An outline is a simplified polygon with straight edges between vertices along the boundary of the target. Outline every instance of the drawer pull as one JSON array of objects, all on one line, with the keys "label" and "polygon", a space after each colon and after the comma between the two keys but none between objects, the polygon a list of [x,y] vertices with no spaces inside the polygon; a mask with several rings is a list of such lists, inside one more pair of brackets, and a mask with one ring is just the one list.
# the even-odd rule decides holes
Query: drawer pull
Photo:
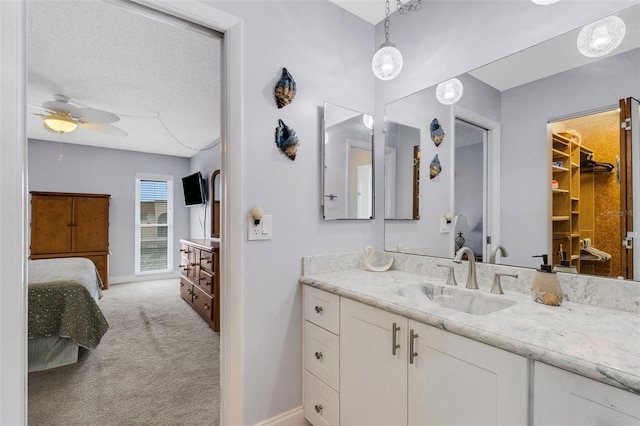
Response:
[{"label": "drawer pull", "polygon": [[180,287],[183,287],[184,285],[184,283],[180,282]]},{"label": "drawer pull", "polygon": [[323,353],[321,352],[315,352],[315,357],[318,361],[319,360],[323,358]]},{"label": "drawer pull", "polygon": [[194,300],[198,298],[198,295],[194,293],[193,294],[193,298]]},{"label": "drawer pull", "polygon": [[192,289],[188,289],[187,292],[189,294],[193,294],[193,290]]},{"label": "drawer pull", "polygon": [[323,310],[322,306],[315,306],[315,312],[319,314],[323,312]]},{"label": "drawer pull", "polygon": [[205,304],[204,307],[205,310],[209,310],[210,309],[209,305]]},{"label": "drawer pull", "polygon": [[397,342],[397,330],[398,332],[401,328],[397,326],[396,322],[393,322],[392,327],[392,355],[396,356],[396,352],[399,347],[400,349],[400,345]]},{"label": "drawer pull", "polygon": [[314,410],[315,408],[316,413],[321,413],[323,409],[322,405],[318,404],[319,405],[315,405]]},{"label": "drawer pull", "polygon": [[191,266],[193,267],[197,265],[194,263],[190,263],[190,267]]}]

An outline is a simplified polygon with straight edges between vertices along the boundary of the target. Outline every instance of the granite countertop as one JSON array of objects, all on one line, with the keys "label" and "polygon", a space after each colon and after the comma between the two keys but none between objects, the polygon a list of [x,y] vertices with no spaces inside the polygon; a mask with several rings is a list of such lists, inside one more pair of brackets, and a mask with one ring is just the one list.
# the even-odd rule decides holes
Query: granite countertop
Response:
[{"label": "granite countertop", "polygon": [[453,333],[457,334],[618,387],[640,395],[640,314],[567,301],[557,307],[535,303],[529,294],[505,289],[505,295],[494,295],[489,292],[491,283],[480,282],[480,290],[469,290],[464,288],[464,282],[459,282],[457,290],[480,293],[486,296],[507,299],[517,303],[504,309],[484,315],[475,315],[441,307],[421,297],[415,297],[415,285],[430,283],[444,286],[446,280],[402,271],[372,272],[355,269],[337,272],[329,272],[304,275],[300,278],[300,283],[386,310]]}]

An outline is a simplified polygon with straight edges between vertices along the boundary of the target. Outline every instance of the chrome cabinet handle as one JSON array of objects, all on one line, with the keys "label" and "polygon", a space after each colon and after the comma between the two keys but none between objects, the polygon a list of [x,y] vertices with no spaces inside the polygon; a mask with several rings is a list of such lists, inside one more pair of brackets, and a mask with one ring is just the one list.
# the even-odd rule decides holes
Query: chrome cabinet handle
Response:
[{"label": "chrome cabinet handle", "polygon": [[418,339],[418,334],[413,331],[415,330],[411,329],[410,332],[410,337],[409,341],[410,345],[409,352],[410,354],[409,358],[410,364],[414,364],[414,357],[418,357],[418,353],[414,351],[414,341],[417,337]]},{"label": "chrome cabinet handle", "polygon": [[392,327],[392,355],[396,356],[397,349],[401,347],[400,346],[397,342],[397,333],[400,329],[401,328],[397,326],[396,322],[393,322]]},{"label": "chrome cabinet handle", "polygon": [[315,408],[316,413],[321,413],[323,408],[322,405],[318,404],[319,405],[315,405],[314,410]]},{"label": "chrome cabinet handle", "polygon": [[323,353],[321,352],[315,352],[315,357],[318,361],[319,360],[323,358]]},{"label": "chrome cabinet handle", "polygon": [[323,310],[322,306],[315,306],[315,312],[319,314],[323,312]]}]

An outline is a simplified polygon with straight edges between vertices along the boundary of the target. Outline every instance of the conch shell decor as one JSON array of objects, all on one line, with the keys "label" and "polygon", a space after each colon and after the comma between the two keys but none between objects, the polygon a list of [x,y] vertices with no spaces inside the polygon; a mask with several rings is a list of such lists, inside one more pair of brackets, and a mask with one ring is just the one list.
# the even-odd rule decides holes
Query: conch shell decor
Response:
[{"label": "conch shell decor", "polygon": [[284,107],[289,104],[294,100],[296,93],[296,82],[286,68],[283,68],[281,78],[278,82],[275,87],[275,98],[277,106],[279,109]]},{"label": "conch shell decor", "polygon": [[437,153],[434,158],[432,160],[430,164],[430,179],[433,179],[439,175],[442,170],[441,164],[438,157]]},{"label": "conch shell decor", "polygon": [[280,118],[278,121],[278,126],[275,130],[275,142],[278,147],[282,150],[285,155],[293,161],[296,157],[297,151],[299,145],[299,141],[294,130],[286,125]]},{"label": "conch shell decor", "polygon": [[431,123],[430,126],[430,130],[431,138],[434,143],[437,147],[441,144],[445,136],[445,134],[437,118],[434,118]]}]

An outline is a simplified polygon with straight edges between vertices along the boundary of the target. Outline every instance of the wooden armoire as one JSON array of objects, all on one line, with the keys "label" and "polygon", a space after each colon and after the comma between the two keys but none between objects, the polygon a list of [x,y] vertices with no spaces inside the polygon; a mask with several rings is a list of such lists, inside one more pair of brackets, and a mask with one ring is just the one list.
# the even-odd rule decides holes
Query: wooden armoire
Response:
[{"label": "wooden armoire", "polygon": [[30,259],[37,259],[72,257],[80,257],[87,258],[93,261],[99,273],[105,288],[108,288],[109,223],[109,211],[110,195],[104,194],[94,194],[51,192],[36,192],[31,193],[30,252]]}]

